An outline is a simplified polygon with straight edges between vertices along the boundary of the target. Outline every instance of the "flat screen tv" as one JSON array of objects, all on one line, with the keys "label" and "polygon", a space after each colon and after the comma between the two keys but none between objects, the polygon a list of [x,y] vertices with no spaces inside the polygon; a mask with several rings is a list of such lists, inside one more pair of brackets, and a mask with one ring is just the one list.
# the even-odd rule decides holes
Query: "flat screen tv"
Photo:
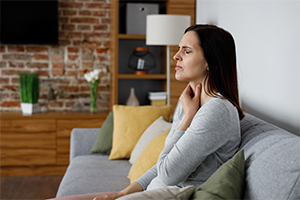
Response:
[{"label": "flat screen tv", "polygon": [[0,44],[27,44],[50,45],[54,45],[58,44],[58,0],[31,0],[33,1],[25,0],[0,0]]}]

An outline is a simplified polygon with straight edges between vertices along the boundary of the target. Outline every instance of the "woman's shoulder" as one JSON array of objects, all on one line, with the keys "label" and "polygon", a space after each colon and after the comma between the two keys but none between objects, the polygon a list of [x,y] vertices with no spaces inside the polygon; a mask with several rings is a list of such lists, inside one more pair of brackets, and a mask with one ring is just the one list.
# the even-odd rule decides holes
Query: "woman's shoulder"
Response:
[{"label": "woman's shoulder", "polygon": [[214,96],[205,104],[201,107],[201,112],[211,115],[215,116],[213,117],[221,116],[225,118],[234,118],[234,120],[238,118],[238,112],[236,107],[228,100],[220,96]]},{"label": "woman's shoulder", "polygon": [[217,95],[213,96],[206,104],[205,103],[203,107],[207,106],[208,107],[218,107],[216,108],[223,107],[221,108],[226,107],[228,109],[235,109],[235,107],[230,101],[225,98],[224,98],[221,96],[215,96]]}]

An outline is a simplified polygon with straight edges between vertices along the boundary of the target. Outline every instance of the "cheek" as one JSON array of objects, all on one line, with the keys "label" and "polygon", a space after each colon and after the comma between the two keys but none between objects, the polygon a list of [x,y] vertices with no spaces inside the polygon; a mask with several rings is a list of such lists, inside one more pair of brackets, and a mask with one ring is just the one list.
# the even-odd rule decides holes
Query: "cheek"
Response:
[{"label": "cheek", "polygon": [[198,78],[202,78],[206,76],[208,71],[207,70],[207,65],[204,63],[201,64],[197,63],[199,64],[194,63],[195,65],[194,64],[192,68],[189,72],[189,75],[195,78],[198,77]]}]

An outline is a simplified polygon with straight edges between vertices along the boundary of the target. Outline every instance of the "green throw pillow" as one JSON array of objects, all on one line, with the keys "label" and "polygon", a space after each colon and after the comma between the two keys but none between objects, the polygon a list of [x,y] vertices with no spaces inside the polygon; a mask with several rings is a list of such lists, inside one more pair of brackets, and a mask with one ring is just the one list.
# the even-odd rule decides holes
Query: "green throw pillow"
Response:
[{"label": "green throw pillow", "polygon": [[101,153],[110,154],[112,148],[112,144],[113,126],[113,112],[110,112],[102,125],[102,126],[98,134],[90,153],[92,154]]},{"label": "green throw pillow", "polygon": [[244,171],[245,167],[244,154],[244,150],[242,149],[232,158],[225,163],[214,173],[212,175],[207,181],[195,189],[194,193],[190,199],[197,199],[195,200],[204,199],[242,199],[244,188]]}]

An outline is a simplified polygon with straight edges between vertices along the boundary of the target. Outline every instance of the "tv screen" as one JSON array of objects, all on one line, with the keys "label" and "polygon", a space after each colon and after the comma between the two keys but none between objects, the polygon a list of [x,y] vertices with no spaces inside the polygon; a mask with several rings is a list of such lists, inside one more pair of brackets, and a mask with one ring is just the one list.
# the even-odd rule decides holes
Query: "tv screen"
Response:
[{"label": "tv screen", "polygon": [[33,1],[25,0],[0,0],[0,44],[29,44],[50,45],[54,45],[58,44],[58,0],[37,0]]}]

